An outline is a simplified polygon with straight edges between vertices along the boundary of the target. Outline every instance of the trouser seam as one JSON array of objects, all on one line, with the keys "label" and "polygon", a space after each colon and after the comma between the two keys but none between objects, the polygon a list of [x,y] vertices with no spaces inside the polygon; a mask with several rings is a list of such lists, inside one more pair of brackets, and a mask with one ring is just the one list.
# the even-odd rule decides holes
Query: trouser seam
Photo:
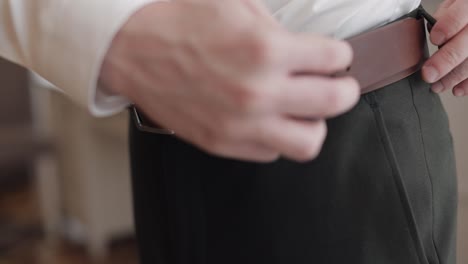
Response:
[{"label": "trouser seam", "polygon": [[415,101],[414,88],[413,84],[412,79],[407,79],[411,89],[412,103],[418,120],[419,132],[419,137],[420,135],[422,145],[425,164],[425,166],[430,183],[431,187],[431,214],[432,218],[431,227],[431,241],[439,264],[441,263],[440,254],[434,239],[435,221],[434,198],[434,188],[432,175],[430,171],[429,166],[424,137],[422,133],[422,123],[420,114]]},{"label": "trouser seam", "polygon": [[374,118],[376,122],[379,137],[384,148],[384,152],[392,172],[393,180],[396,187],[403,211],[413,244],[415,248],[420,264],[429,264],[425,251],[418,232],[414,215],[409,200],[408,195],[401,176],[401,172],[398,165],[388,132],[385,123],[384,117],[377,100],[375,92],[371,92],[365,96],[374,114]]}]

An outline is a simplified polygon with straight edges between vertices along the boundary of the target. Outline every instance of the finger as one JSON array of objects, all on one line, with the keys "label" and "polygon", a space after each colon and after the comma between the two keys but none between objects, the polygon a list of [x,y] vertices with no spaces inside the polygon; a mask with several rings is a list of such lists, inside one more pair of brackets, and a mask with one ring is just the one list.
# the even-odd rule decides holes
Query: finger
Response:
[{"label": "finger", "polygon": [[440,93],[453,88],[460,83],[467,79],[468,79],[468,60],[465,60],[461,65],[457,67],[453,70],[446,76],[432,86],[432,90],[436,93]]},{"label": "finger", "polygon": [[215,147],[207,148],[206,150],[207,152],[220,157],[245,161],[254,162],[265,163],[272,162],[276,160],[280,157],[280,153],[271,148],[267,147],[262,144],[254,142],[235,142],[231,143],[221,144]]},{"label": "finger", "polygon": [[352,108],[356,103],[360,96],[360,91],[358,83],[352,78],[348,77],[335,79],[315,76],[308,77],[304,76],[294,77],[289,79],[290,88],[286,88],[279,91],[278,110],[282,113],[298,117],[311,118],[319,118],[319,119],[336,116]]},{"label": "finger", "polygon": [[[267,146],[258,140],[250,139],[246,140],[246,133],[248,126],[242,126],[242,124],[236,126],[236,130],[230,128],[230,131],[226,131],[227,127],[217,129],[217,131],[207,130],[205,122],[189,116],[185,114],[175,115],[180,119],[186,120],[184,127],[178,128],[175,129],[177,136],[190,142],[194,145],[208,153],[217,156],[233,159],[256,162],[271,162],[278,159],[280,155],[279,151]],[[177,114],[177,110],[173,113]]]},{"label": "finger", "polygon": [[297,73],[302,74],[306,73],[323,74],[332,74],[347,68],[351,64],[353,56],[353,52],[351,47],[348,43],[321,36],[308,34],[294,34],[288,33],[288,36],[284,36],[278,39],[279,50],[283,51],[282,58],[284,62],[283,65],[287,67],[292,73]]},{"label": "finger", "polygon": [[448,2],[441,6],[438,12],[436,12],[435,16],[438,21],[431,30],[431,34],[430,38],[432,43],[439,46],[443,44],[448,40],[455,36],[467,26],[468,22],[468,1],[453,1],[453,3]]},{"label": "finger", "polygon": [[423,68],[423,76],[425,81],[429,83],[433,83],[441,79],[467,59],[468,55],[468,26],[463,32],[457,35],[454,39],[449,42],[438,51],[428,60]]},{"label": "finger", "polygon": [[455,86],[455,87],[453,91],[454,95],[458,97],[464,96],[468,95],[468,80],[466,80]]},{"label": "finger", "polygon": [[258,134],[259,138],[266,145],[279,151],[285,157],[298,161],[304,161],[311,160],[317,157],[320,151],[326,136],[326,126],[325,121],[316,121],[314,122],[298,120],[287,118],[277,118],[277,119],[267,121]]},{"label": "finger", "polygon": [[434,15],[435,18],[439,18],[441,14],[445,13],[448,9],[456,0],[446,0],[446,1],[441,2]]}]

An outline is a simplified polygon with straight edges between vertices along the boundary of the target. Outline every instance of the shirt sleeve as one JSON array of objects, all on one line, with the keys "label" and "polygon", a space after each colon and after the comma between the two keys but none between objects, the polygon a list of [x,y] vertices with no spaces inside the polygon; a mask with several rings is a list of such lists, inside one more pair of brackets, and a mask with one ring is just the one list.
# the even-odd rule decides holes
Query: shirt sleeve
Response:
[{"label": "shirt sleeve", "polygon": [[120,111],[128,105],[128,101],[123,97],[107,94],[97,87],[97,81],[103,59],[116,33],[132,14],[145,5],[158,0],[1,0],[0,5],[0,56],[25,67],[35,72],[56,86],[78,103],[88,108],[94,116],[106,116]]}]

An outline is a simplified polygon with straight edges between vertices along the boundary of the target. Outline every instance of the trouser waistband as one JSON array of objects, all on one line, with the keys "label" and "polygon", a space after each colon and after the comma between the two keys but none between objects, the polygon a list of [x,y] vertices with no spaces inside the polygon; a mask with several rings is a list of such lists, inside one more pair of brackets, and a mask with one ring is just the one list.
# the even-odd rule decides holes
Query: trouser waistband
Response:
[{"label": "trouser waistband", "polygon": [[402,79],[420,70],[427,57],[427,46],[425,24],[425,19],[431,24],[436,22],[421,6],[416,10],[389,24],[353,37],[347,40],[351,45],[354,51],[354,59],[352,65],[345,71],[334,75],[338,77],[349,76],[353,77],[360,83],[362,94],[367,93],[386,86]]}]

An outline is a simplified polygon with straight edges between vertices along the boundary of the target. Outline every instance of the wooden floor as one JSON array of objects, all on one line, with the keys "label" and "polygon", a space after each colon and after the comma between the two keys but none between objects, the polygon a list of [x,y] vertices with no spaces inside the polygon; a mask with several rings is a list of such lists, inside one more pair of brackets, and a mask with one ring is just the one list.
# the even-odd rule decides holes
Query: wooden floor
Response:
[{"label": "wooden floor", "polygon": [[86,264],[90,263],[103,264],[136,264],[138,263],[135,251],[135,247],[134,243],[130,242],[117,246],[114,246],[109,257],[101,260],[93,260],[86,255],[82,248],[64,244],[57,246],[48,246],[38,240],[39,241],[22,244],[16,247],[0,257],[0,264]]},{"label": "wooden floor", "polygon": [[[36,201],[34,192],[29,188],[19,188],[19,189],[6,192],[0,192],[0,264],[86,264],[90,263],[101,264],[138,264],[135,242],[131,239],[117,241],[112,245],[109,258],[100,260],[93,260],[88,257],[82,247],[64,241],[55,245],[48,245],[42,238]],[[462,197],[460,202],[459,235],[459,264],[464,264],[468,263],[468,197]]]},{"label": "wooden floor", "polygon": [[110,255],[107,259],[95,260],[90,259],[85,253],[83,247],[64,241],[54,244],[49,244],[44,241],[40,227],[39,216],[34,192],[29,188],[18,188],[17,190],[3,191],[0,194],[0,264],[86,264],[90,263],[101,264],[138,264],[135,241],[130,238],[121,241],[117,241],[111,245]]},{"label": "wooden floor", "polygon": [[[0,191],[0,264],[86,264],[90,263],[101,264],[138,264],[135,242],[131,240],[121,241],[116,243],[112,247],[109,258],[97,261],[89,258],[85,253],[83,248],[71,244],[64,241],[59,244],[51,245],[46,243],[42,238],[38,214],[38,210],[34,193],[28,188],[21,188],[16,190],[4,191]],[[468,196],[461,198],[460,204],[459,225],[458,264],[468,264]],[[423,2],[429,10],[433,11],[439,0],[423,0]]]}]

